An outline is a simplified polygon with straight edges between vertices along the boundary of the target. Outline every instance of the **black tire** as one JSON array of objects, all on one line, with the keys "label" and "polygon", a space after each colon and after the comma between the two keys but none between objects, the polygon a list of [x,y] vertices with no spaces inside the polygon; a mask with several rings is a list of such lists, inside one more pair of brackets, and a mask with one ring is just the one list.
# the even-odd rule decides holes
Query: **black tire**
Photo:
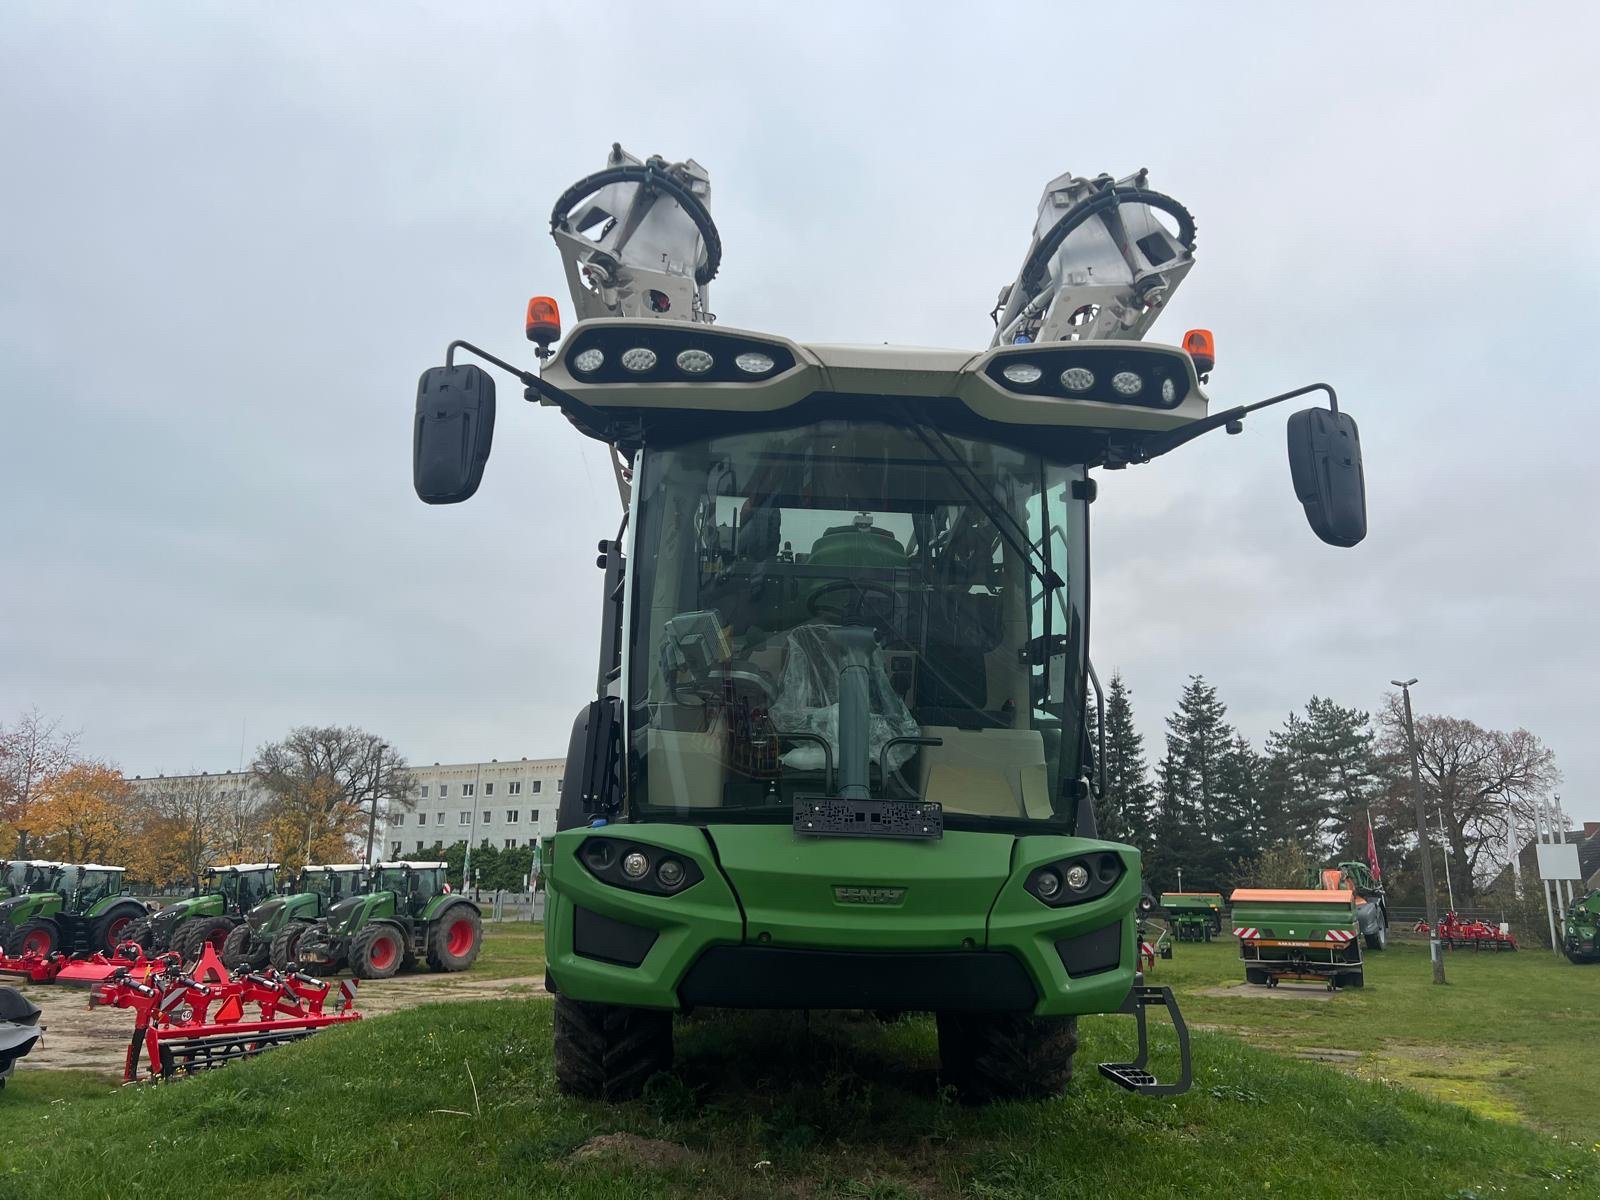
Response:
[{"label": "black tire", "polygon": [[1012,1014],[938,1012],[937,1019],[939,1051],[943,1080],[954,1087],[962,1101],[977,1104],[1020,1099],[1047,1099],[1062,1095],[1071,1080],[1078,1041],[1076,1017],[1040,1017]]},{"label": "black tire", "polygon": [[1367,949],[1375,951],[1385,950],[1387,946],[1387,928],[1381,927],[1374,933],[1365,934],[1364,939]]},{"label": "black tire", "polygon": [[1245,971],[1245,977],[1247,982],[1251,984],[1264,985],[1268,983],[1269,979],[1269,972],[1263,968],[1247,967]]},{"label": "black tire", "polygon": [[245,969],[256,972],[267,965],[271,944],[264,939],[258,938],[248,924],[241,922],[232,929],[225,940],[221,953],[224,964],[230,971]]},{"label": "black tire", "polygon": [[186,966],[198,961],[204,944],[208,942],[224,944],[235,923],[232,919],[225,917],[196,917],[181,921],[173,933],[170,949],[179,952]]},{"label": "black tire", "polygon": [[467,970],[472,966],[481,949],[482,935],[481,916],[470,904],[453,904],[433,921],[427,933],[426,956],[429,967],[435,971],[455,972]]},{"label": "black tire", "polygon": [[671,1069],[673,1060],[672,1019],[671,1012],[576,1001],[558,994],[555,998],[554,1025],[554,1070],[559,1089],[568,1095],[616,1102],[638,1096],[650,1078]]},{"label": "black tire", "polygon": [[20,956],[28,949],[45,957],[61,948],[61,932],[54,922],[40,917],[24,922],[11,932],[4,948],[6,954],[14,957]]},{"label": "black tire", "polygon": [[400,970],[405,954],[405,936],[397,926],[384,922],[373,922],[362,929],[350,940],[349,961],[352,972],[358,979],[377,980],[390,978]]},{"label": "black tire", "polygon": [[297,963],[296,955],[299,942],[311,925],[309,921],[291,920],[272,937],[268,953],[268,961],[273,968],[280,972],[287,971],[291,963]]},{"label": "black tire", "polygon": [[125,933],[144,918],[143,908],[135,905],[121,905],[98,917],[91,928],[89,951],[111,955],[118,945],[129,939]]}]

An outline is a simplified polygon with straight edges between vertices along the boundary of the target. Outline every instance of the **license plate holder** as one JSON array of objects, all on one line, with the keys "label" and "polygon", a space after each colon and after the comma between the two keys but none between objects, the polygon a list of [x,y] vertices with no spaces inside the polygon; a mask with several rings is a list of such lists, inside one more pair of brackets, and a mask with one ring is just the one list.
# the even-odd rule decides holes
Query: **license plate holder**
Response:
[{"label": "license plate holder", "polygon": [[868,837],[913,840],[941,840],[943,835],[943,813],[941,804],[919,800],[856,800],[818,795],[799,795],[794,800],[793,829],[797,835],[812,837]]}]

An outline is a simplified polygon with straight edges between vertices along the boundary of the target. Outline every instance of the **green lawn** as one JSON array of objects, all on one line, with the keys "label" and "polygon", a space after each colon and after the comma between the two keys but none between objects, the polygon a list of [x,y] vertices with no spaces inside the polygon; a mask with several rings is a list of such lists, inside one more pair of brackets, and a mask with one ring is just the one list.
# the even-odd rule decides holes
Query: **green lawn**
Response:
[{"label": "green lawn", "polygon": [[1225,998],[1206,993],[1218,986],[1242,980],[1235,942],[1230,938],[1207,945],[1181,944],[1172,959],[1159,962],[1152,980],[1174,986],[1189,1021],[1236,1033],[1253,1043],[1289,1053],[1328,1050],[1358,1051],[1360,1058],[1347,1066],[1368,1078],[1395,1080],[1491,1116],[1520,1121],[1567,1138],[1600,1142],[1600,966],[1575,966],[1540,949],[1498,954],[1446,952],[1447,986],[1433,986],[1425,942],[1404,940],[1382,953],[1367,953],[1366,988],[1341,992],[1328,1000],[1261,997],[1261,989],[1241,987]]},{"label": "green lawn", "polygon": [[[364,1196],[762,1197],[951,1198],[1270,1196],[1447,1198],[1600,1195],[1596,1125],[1565,1114],[1595,1110],[1592,1050],[1599,968],[1581,977],[1533,955],[1452,964],[1453,987],[1430,992],[1423,953],[1404,948],[1373,964],[1371,988],[1324,1001],[1209,998],[1193,992],[1237,977],[1231,944],[1181,948],[1156,979],[1179,984],[1192,1021],[1244,1030],[1246,1040],[1214,1032],[1196,1035],[1196,1085],[1188,1097],[1160,1102],[1123,1094],[1095,1074],[1092,1063],[1126,1053],[1131,1023],[1119,1018],[1086,1020],[1078,1080],[1060,1102],[969,1110],[939,1092],[932,1021],[921,1017],[888,1025],[844,1015],[708,1014],[679,1023],[680,1069],[639,1102],[610,1109],[559,1097],[551,1077],[549,1000],[438,1004],[347,1027],[182,1084],[114,1090],[70,1073],[20,1071],[0,1100],[0,1197],[187,1196],[226,1180],[263,1199],[340,1190]],[[1463,1029],[1496,1026],[1486,1057],[1519,1068],[1468,1090],[1480,1111],[1514,1111],[1560,1136],[1249,1044],[1358,1048],[1386,1063],[1401,1038],[1458,1049]],[[631,1159],[573,1160],[573,1151],[595,1135],[622,1130],[688,1148],[657,1167]],[[527,933],[491,931],[484,959],[526,965],[535,950]],[[1524,1014],[1510,993],[1529,994]]]},{"label": "green lawn", "polygon": [[542,923],[520,922],[505,922],[484,924],[484,937],[479,957],[471,970],[475,977],[492,979],[530,977],[542,979],[544,968],[544,940]]}]

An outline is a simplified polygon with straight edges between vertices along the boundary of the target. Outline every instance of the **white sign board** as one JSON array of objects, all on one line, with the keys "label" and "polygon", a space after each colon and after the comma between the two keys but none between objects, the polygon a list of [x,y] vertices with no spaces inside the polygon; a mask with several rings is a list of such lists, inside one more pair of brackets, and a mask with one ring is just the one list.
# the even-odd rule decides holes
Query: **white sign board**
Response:
[{"label": "white sign board", "polygon": [[1583,880],[1579,861],[1578,846],[1574,844],[1541,844],[1536,845],[1539,873],[1541,880]]}]

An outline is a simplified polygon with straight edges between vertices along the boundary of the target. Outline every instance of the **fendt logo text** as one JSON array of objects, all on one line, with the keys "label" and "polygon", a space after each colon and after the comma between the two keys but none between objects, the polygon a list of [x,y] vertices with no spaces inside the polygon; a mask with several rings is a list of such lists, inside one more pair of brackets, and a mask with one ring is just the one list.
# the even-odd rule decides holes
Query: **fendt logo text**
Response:
[{"label": "fendt logo text", "polygon": [[843,904],[884,905],[894,905],[902,902],[906,891],[905,887],[873,887],[836,885],[833,889],[836,902]]}]

